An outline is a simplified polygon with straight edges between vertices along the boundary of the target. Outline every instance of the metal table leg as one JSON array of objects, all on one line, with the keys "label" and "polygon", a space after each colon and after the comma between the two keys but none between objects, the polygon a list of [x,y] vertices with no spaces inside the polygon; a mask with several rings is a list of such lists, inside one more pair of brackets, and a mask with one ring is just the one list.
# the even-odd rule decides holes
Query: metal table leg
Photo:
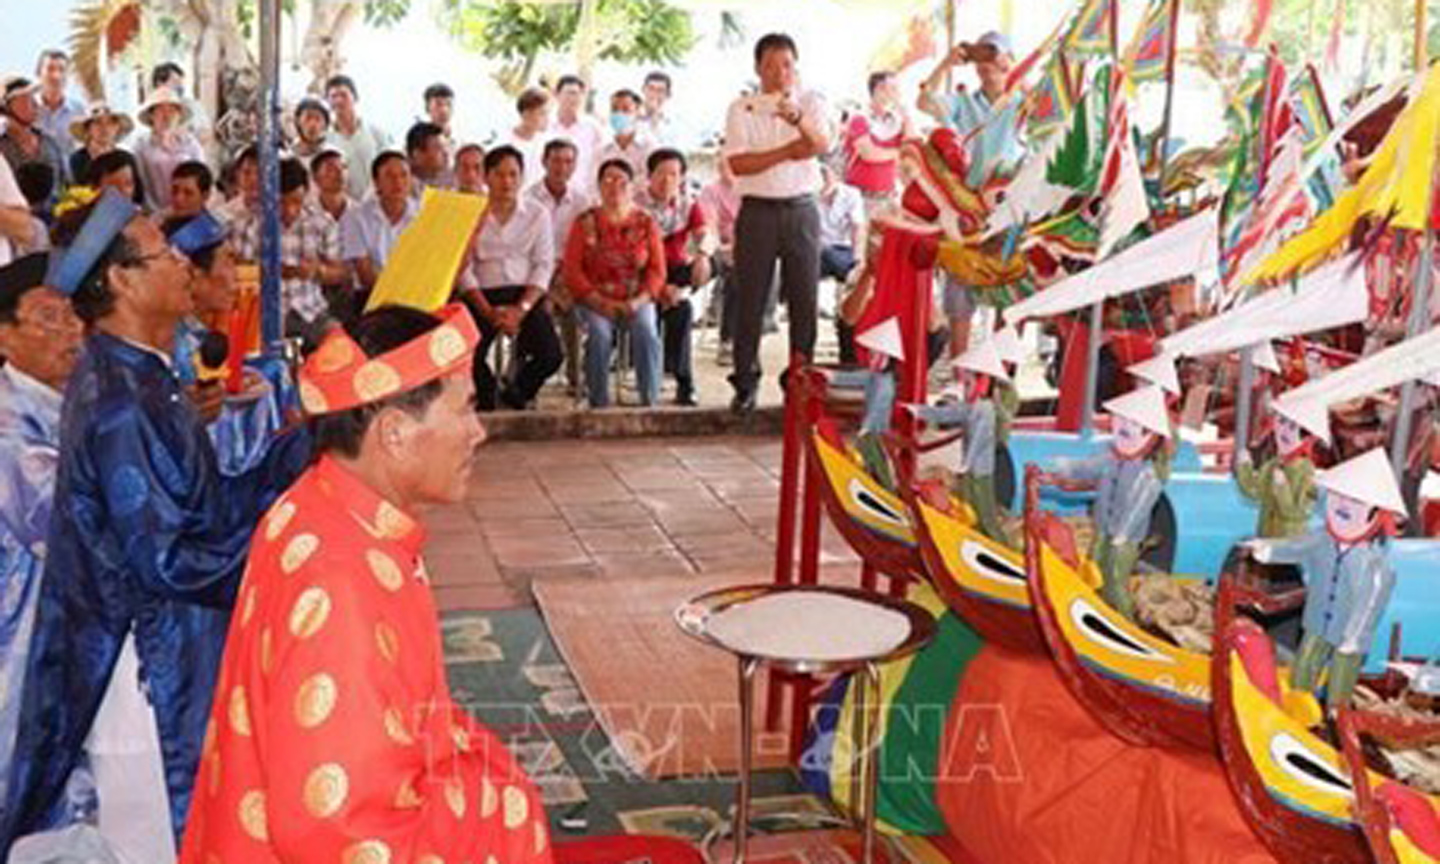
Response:
[{"label": "metal table leg", "polygon": [[741,749],[736,808],[733,819],[734,849],[733,864],[742,864],[746,860],[750,817],[752,759],[754,740],[753,718],[754,678],[760,664],[758,659],[741,657],[739,664],[739,700],[741,727]]}]

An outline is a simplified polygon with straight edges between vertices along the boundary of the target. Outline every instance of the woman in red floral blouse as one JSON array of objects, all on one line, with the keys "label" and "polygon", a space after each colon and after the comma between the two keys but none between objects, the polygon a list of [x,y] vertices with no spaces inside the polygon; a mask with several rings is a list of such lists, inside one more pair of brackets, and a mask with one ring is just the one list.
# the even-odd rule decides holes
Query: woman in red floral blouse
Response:
[{"label": "woman in red floral blouse", "polygon": [[610,403],[608,375],[616,327],[628,326],[642,403],[647,406],[658,404],[661,355],[655,300],[665,284],[665,259],[661,231],[651,215],[634,205],[632,191],[633,169],[624,159],[611,159],[601,165],[598,176],[601,204],[582,213],[574,222],[569,233],[563,263],[564,277],[577,304],[576,309],[587,329],[585,352],[586,383],[591,407],[605,407]]}]

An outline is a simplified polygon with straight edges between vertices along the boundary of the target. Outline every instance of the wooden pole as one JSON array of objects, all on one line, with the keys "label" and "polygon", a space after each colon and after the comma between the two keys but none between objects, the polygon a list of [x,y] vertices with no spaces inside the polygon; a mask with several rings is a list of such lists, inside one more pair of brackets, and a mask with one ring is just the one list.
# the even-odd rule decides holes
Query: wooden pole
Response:
[{"label": "wooden pole", "polygon": [[1159,141],[1158,166],[1158,177],[1159,193],[1163,202],[1165,173],[1168,162],[1168,154],[1171,132],[1175,83],[1175,71],[1178,42],[1178,25],[1181,9],[1181,0],[1170,0],[1170,16],[1165,74],[1166,90],[1161,134]]},{"label": "wooden pole", "polygon": [[1415,0],[1415,32],[1413,62],[1417,71],[1424,70],[1428,65],[1428,0]]},{"label": "wooden pole", "polygon": [[[945,16],[947,35],[947,53],[955,46],[957,39],[957,8],[960,0],[949,0],[946,5]],[[945,81],[946,94],[954,93],[953,71],[953,64],[946,68]]]}]

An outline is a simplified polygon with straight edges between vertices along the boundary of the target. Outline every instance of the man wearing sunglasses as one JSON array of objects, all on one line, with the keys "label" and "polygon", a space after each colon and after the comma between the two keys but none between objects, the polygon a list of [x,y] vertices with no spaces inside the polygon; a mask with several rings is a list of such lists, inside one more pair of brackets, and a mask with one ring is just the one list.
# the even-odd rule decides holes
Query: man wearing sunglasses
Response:
[{"label": "man wearing sunglasses", "polygon": [[100,833],[127,861],[172,862],[186,812],[228,621],[252,530],[265,508],[298,476],[309,456],[309,439],[300,432],[280,437],[257,467],[237,477],[221,476],[208,434],[173,371],[170,354],[177,322],[192,309],[189,265],[123,195],[107,189],[94,203],[62,216],[54,234],[64,251],[45,281],[64,294],[90,333],[66,391],[60,422],[58,465],[35,628],[19,711],[19,732],[0,824],[0,859],[18,837],[63,826],[66,783],[84,757],[94,775]]}]

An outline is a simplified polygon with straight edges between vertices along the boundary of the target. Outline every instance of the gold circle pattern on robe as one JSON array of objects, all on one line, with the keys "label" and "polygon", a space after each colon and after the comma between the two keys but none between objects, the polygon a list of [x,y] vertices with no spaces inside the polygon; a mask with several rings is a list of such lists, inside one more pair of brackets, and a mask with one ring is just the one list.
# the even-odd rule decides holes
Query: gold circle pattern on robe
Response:
[{"label": "gold circle pattern on robe", "polygon": [[307,812],[317,819],[325,819],[333,816],[341,810],[348,796],[349,788],[349,776],[341,765],[332,762],[320,765],[311,771],[306,780],[303,791],[303,802]]},{"label": "gold circle pattern on robe", "polygon": [[297,724],[303,729],[315,729],[328,720],[338,700],[338,688],[334,678],[330,675],[322,672],[311,676],[304,681],[297,690],[294,705],[294,714]]},{"label": "gold circle pattern on robe", "polygon": [[262,843],[268,842],[268,833],[265,792],[257,789],[248,791],[241,797],[238,808],[238,817],[245,833],[253,839]]},{"label": "gold circle pattern on robe", "polygon": [[299,639],[307,639],[314,636],[325,625],[331,610],[331,601],[327,591],[317,586],[312,586],[302,591],[296,600],[289,618],[289,628],[292,635]]}]

